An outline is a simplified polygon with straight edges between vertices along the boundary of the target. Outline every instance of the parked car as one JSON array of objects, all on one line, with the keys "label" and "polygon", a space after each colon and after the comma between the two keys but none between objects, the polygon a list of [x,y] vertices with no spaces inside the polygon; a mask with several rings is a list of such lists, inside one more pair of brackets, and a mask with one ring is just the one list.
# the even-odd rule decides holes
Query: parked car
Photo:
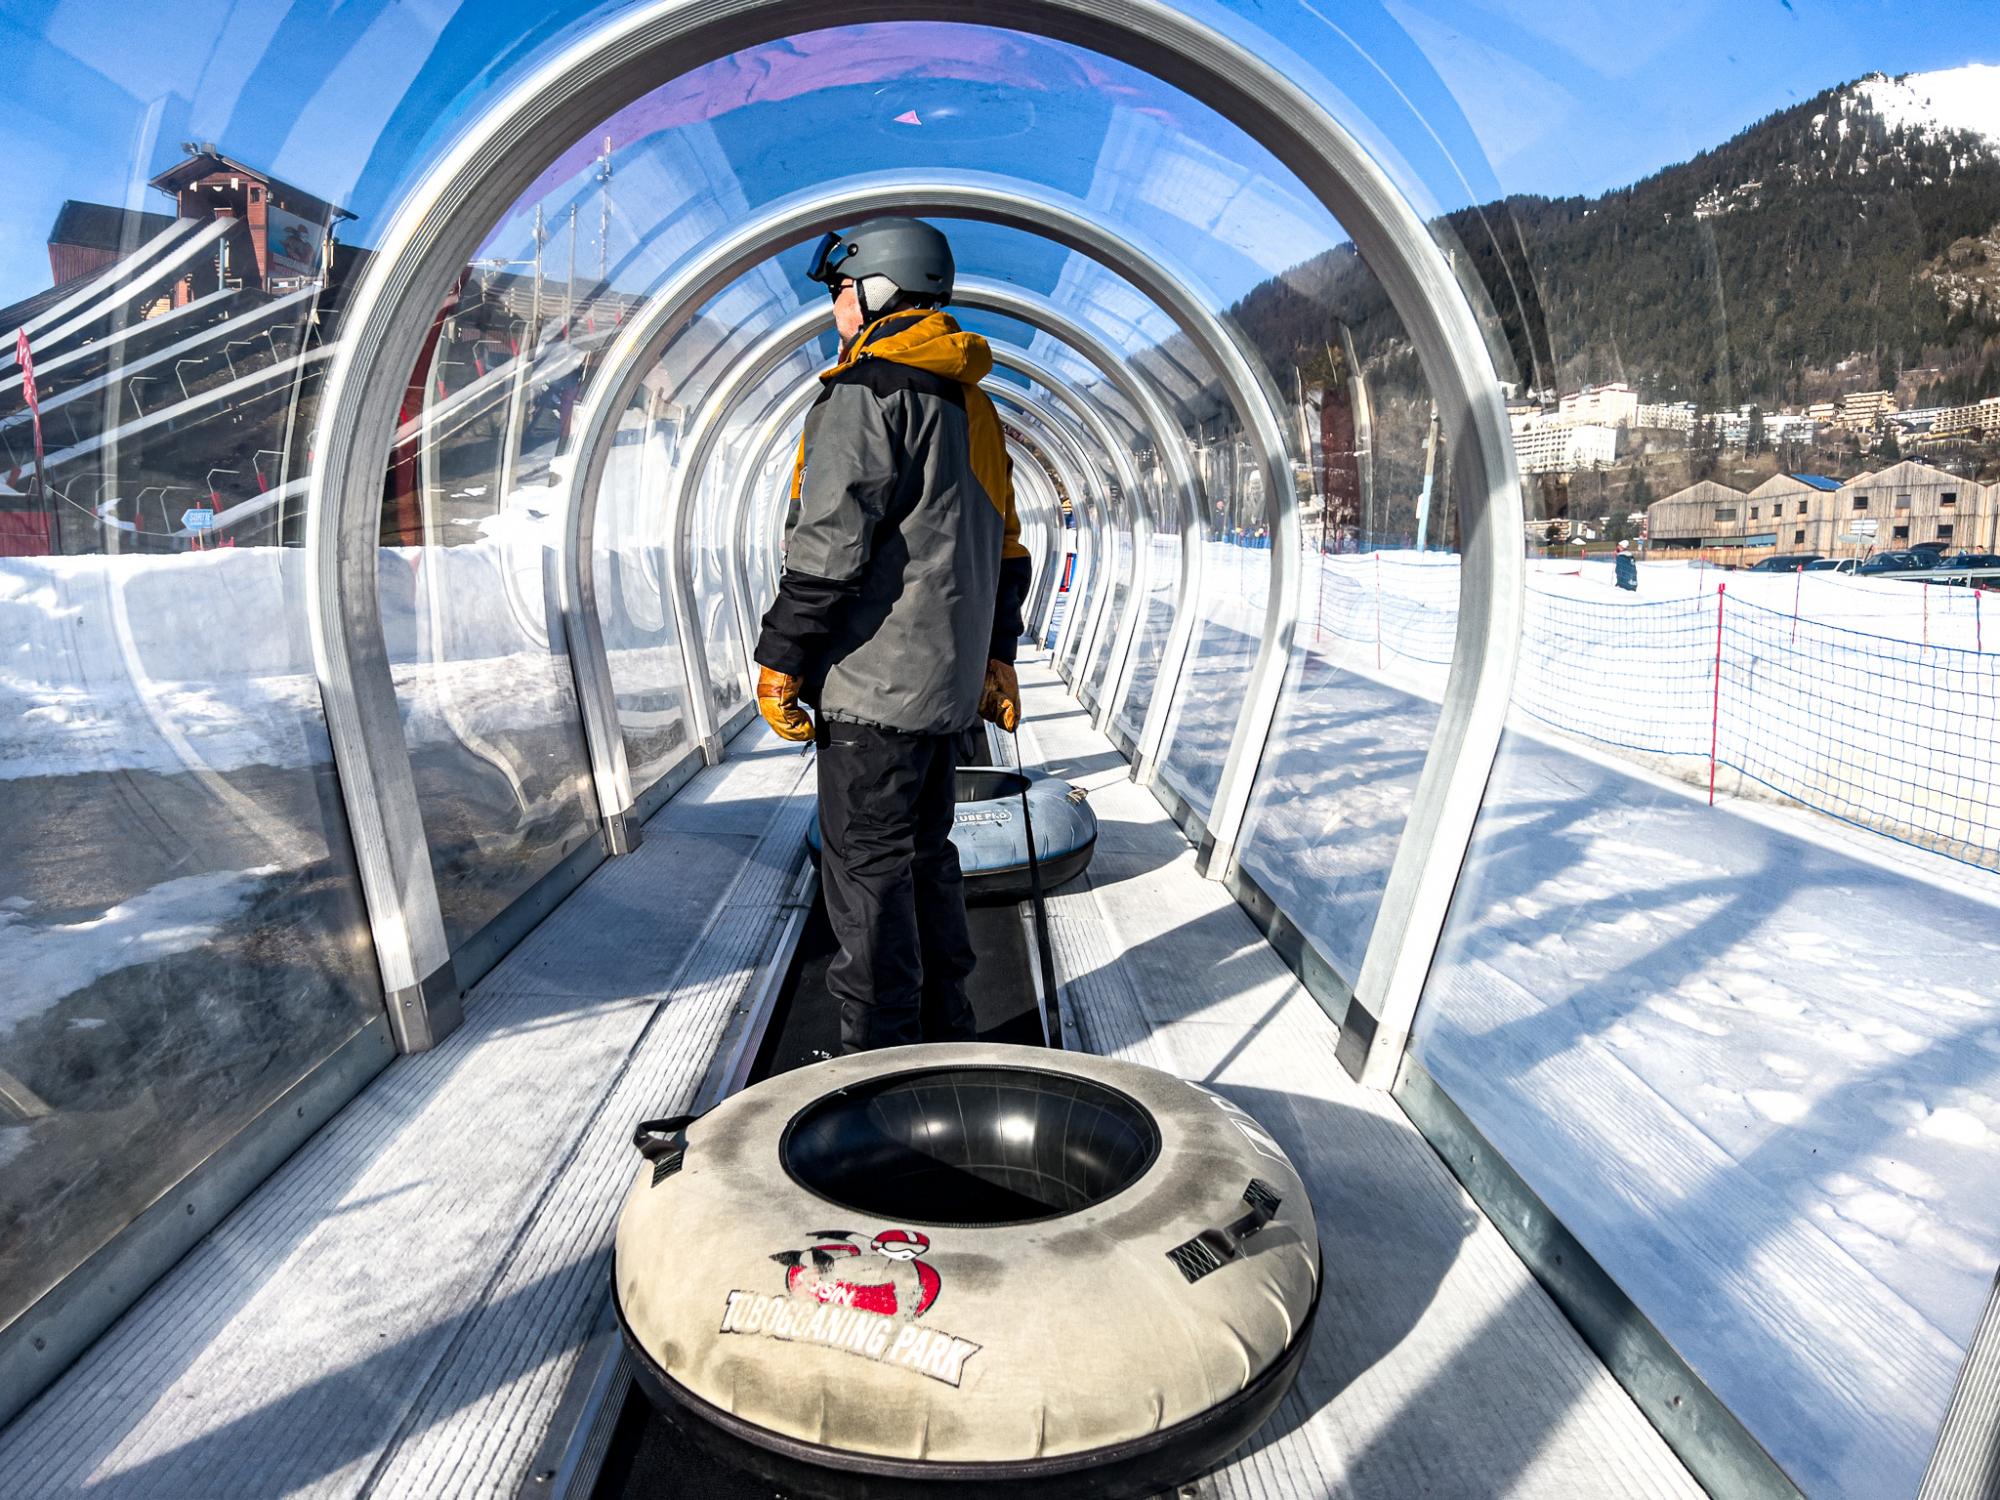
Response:
[{"label": "parked car", "polygon": [[1856,559],[1850,558],[1838,559],[1822,558],[1806,565],[1806,571],[1825,572],[1832,572],[1840,574],[1852,574],[1857,570],[1858,564]]},{"label": "parked car", "polygon": [[2000,587],[2000,554],[1961,551],[1940,558],[1934,571],[1938,582],[1953,586],[1965,585],[1991,589]]},{"label": "parked car", "polygon": [[1800,571],[1822,560],[1821,555],[1810,553],[1776,555],[1760,560],[1746,571],[1765,573],[1790,573]]},{"label": "parked car", "polygon": [[1878,552],[1864,560],[1855,571],[1861,576],[1903,573],[1925,572],[1932,568],[1932,558],[1927,554],[1904,550]]}]

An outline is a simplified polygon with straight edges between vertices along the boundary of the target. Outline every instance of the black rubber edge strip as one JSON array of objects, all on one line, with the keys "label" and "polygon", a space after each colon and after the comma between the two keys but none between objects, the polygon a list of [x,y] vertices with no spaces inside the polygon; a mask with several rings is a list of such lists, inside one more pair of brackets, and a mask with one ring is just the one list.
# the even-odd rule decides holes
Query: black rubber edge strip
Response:
[{"label": "black rubber edge strip", "polygon": [[1037,1500],[1145,1500],[1213,1468],[1255,1434],[1289,1391],[1311,1341],[1324,1282],[1323,1259],[1316,1260],[1314,1296],[1294,1337],[1283,1354],[1240,1391],[1200,1414],[1143,1437],[1072,1454],[1009,1462],[947,1462],[886,1458],[790,1438],[734,1415],[706,1401],[667,1375],[633,1334],[616,1294],[617,1274],[615,1251],[612,1266],[613,1302],[635,1379],[659,1412],[718,1460],[766,1479],[794,1495],[819,1500],[925,1500],[945,1493],[957,1500],[1017,1500],[1031,1488]]}]

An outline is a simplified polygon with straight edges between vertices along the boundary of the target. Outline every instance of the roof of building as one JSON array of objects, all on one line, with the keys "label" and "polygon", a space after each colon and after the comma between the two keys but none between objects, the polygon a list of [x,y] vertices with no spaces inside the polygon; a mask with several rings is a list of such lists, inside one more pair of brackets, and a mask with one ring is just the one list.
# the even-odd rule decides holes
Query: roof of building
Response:
[{"label": "roof of building", "polygon": [[61,206],[47,238],[48,244],[93,249],[133,249],[174,224],[173,216],[134,210],[93,202],[66,200]]},{"label": "roof of building", "polygon": [[1710,480],[1701,480],[1654,502],[1648,508],[1649,512],[1657,507],[1672,504],[1727,502],[1739,501],[1748,498],[1744,492]]},{"label": "roof of building", "polygon": [[177,194],[183,187],[221,171],[255,179],[273,189],[297,211],[320,210],[328,221],[357,217],[352,212],[273,176],[269,173],[222,154],[212,142],[182,143],[187,157],[150,179],[150,185],[167,194]]},{"label": "roof of building", "polygon": [[1840,488],[1841,480],[1828,476],[1809,473],[1793,473],[1788,476],[1815,489],[1826,491],[1832,491]]},{"label": "roof of building", "polygon": [[1865,473],[1845,481],[1843,488],[1852,488],[1863,484],[1895,486],[1900,485],[1957,484],[1971,487],[1976,483],[1949,472],[1915,460],[1904,460],[1872,473]]},{"label": "roof of building", "polygon": [[16,303],[0,308],[0,330],[9,341],[13,338],[13,331],[29,321],[45,309],[58,303],[102,273],[98,271],[89,271],[67,279]]}]

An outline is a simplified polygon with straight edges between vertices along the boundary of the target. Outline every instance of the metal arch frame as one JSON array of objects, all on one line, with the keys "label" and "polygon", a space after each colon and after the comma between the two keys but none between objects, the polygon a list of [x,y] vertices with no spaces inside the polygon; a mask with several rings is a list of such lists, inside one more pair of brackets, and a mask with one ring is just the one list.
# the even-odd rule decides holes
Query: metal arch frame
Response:
[{"label": "metal arch frame", "polygon": [[[680,457],[669,483],[665,507],[667,574],[670,598],[684,636],[682,653],[690,684],[690,702],[699,706],[693,721],[694,735],[710,765],[720,761],[722,748],[710,696],[712,689],[711,664],[699,619],[693,581],[693,522],[710,455],[740,401],[797,355],[806,343],[832,330],[830,305],[804,305],[766,332],[746,351],[736,357],[728,373],[710,387],[682,432]],[[622,410],[624,402],[612,399],[592,404],[592,413],[579,427],[579,450],[592,476],[580,491],[593,499],[601,482],[603,447],[593,429],[606,409]],[[647,370],[626,368],[604,385],[623,389],[639,384]],[[657,319],[650,314],[640,323],[666,322],[682,309],[667,306]]]},{"label": "metal arch frame", "polygon": [[[602,479],[604,433],[676,332],[714,295],[792,240],[806,238],[830,221],[890,210],[988,221],[1042,235],[1099,262],[1159,305],[1222,375],[1240,409],[1261,399],[1261,420],[1250,425],[1275,438],[1267,456],[1283,453],[1281,402],[1234,342],[1234,334],[1190,288],[1196,284],[1152,249],[1102,227],[1084,204],[1040,187],[986,174],[895,172],[862,175],[774,202],[756,218],[709,242],[651,298],[640,317],[627,324],[605,357],[606,377],[592,384],[575,429],[572,493],[593,496]],[[615,717],[604,704],[609,677],[592,666],[578,673],[583,717],[597,726],[586,738],[593,747],[593,769],[610,826],[619,824],[631,797]],[[592,607],[567,620],[572,647],[591,655],[601,634]],[[709,758],[721,753],[712,722],[696,716],[690,724]],[[669,591],[684,626],[693,619],[693,600],[683,588]],[[591,553],[580,545],[565,573],[588,572]],[[1289,482],[1290,464],[1279,459],[1266,464],[1266,472]],[[685,568],[678,545],[669,545],[669,570]],[[579,602],[591,591],[587,577],[571,591]],[[710,705],[690,694],[690,706],[705,717]],[[1168,718],[1164,708],[1158,730],[1163,736]]]},{"label": "metal arch frame", "polygon": [[[1095,365],[1134,406],[1153,437],[1181,506],[1181,534],[1185,542],[1198,543],[1206,534],[1205,492],[1185,449],[1185,427],[1170,415],[1149,380],[1090,328],[1060,310],[1050,300],[983,277],[962,277],[957,284],[955,301],[1011,315],[1010,306],[1033,306],[1040,326]],[[1199,610],[1202,550],[1199,545],[1184,545],[1173,627],[1161,656],[1161,678],[1140,735],[1133,765],[1135,777],[1144,770],[1164,734],[1167,702],[1178,688]],[[1130,672],[1122,670],[1118,690],[1106,701],[1105,722],[1110,723],[1130,686]]]},{"label": "metal arch frame", "polygon": [[[529,71],[440,157],[387,226],[351,302],[322,393],[308,501],[308,623],[352,837],[399,1045],[428,1046],[449,1027],[457,994],[378,612],[375,525],[396,410],[435,308],[480,238],[563,145],[658,82],[729,53],[824,23],[817,0],[651,0],[578,37]],[[1518,654],[1525,574],[1518,477],[1493,367],[1479,324],[1446,258],[1390,178],[1311,94],[1241,44],[1162,0],[986,0],[980,24],[1027,31],[1108,54],[1217,109],[1286,166],[1347,230],[1409,332],[1457,452],[1464,553],[1459,633],[1438,730],[1423,770],[1357,989],[1372,1024],[1343,1037],[1361,1052],[1349,1062],[1373,1085],[1392,1080],[1445,919],[1505,721]],[[1234,838],[1289,661],[1291,621],[1283,617],[1297,583],[1295,499],[1287,472],[1272,476],[1274,589],[1266,629],[1217,797],[1218,847]],[[849,22],[963,20],[955,0],[857,0]]]},{"label": "metal arch frame", "polygon": [[1015,464],[1016,483],[1024,475],[1037,495],[1040,508],[1037,521],[1050,534],[1045,538],[1044,557],[1029,598],[1023,609],[1024,639],[1035,641],[1038,648],[1043,634],[1042,624],[1061,564],[1063,526],[1060,494],[1046,467],[1053,463],[1039,435],[1029,435],[1025,425],[1016,420],[1015,425],[1021,446],[1032,462]]},{"label": "metal arch frame", "polygon": [[[777,399],[768,409],[744,450],[747,460],[736,477],[728,500],[729,513],[737,519],[734,530],[738,540],[737,571],[747,593],[749,585],[748,568],[748,535],[756,520],[752,491],[775,456],[774,447],[804,415],[818,394],[815,381]],[[746,665],[755,676],[755,641],[746,598],[742,620]]]},{"label": "metal arch frame", "polygon": [[[1178,455],[1180,462],[1175,474],[1185,518],[1200,516],[1202,506],[1201,492],[1181,441],[1185,431],[1169,416],[1152,391],[1110,345],[1043,296],[1009,284],[971,276],[959,282],[953,304],[993,312],[1016,319],[1059,342],[1090,365],[1131,404],[1158,449]],[[668,510],[671,525],[683,501],[680,483],[701,484],[711,442],[703,441],[698,451],[692,440],[687,447],[688,460],[678,471]],[[1133,636],[1127,637],[1110,670],[1114,672],[1100,712],[1100,727],[1109,720],[1129,684],[1127,668]],[[718,414],[716,423],[727,424],[738,392],[748,390],[768,375],[762,374],[741,383],[730,377],[723,388],[732,409]],[[1183,566],[1175,626],[1182,627],[1182,609],[1196,597],[1189,592],[1190,570]],[[754,647],[745,601],[737,601],[738,621],[747,657]],[[1177,666],[1171,654],[1174,643],[1171,636],[1161,670]],[[1145,514],[1144,496],[1151,486],[1142,486],[1134,502],[1139,513]],[[700,416],[686,429],[690,434],[705,430]],[[1182,648],[1192,639],[1191,616],[1183,632]],[[1142,582],[1135,542],[1135,588]],[[822,333],[830,328],[830,315],[823,315]],[[1047,385],[1056,378],[1051,374],[1042,382]],[[718,439],[723,429],[719,425],[714,430]],[[741,547],[740,535],[732,545]],[[1155,524],[1148,514],[1148,528]]]},{"label": "metal arch frame", "polygon": [[1078,434],[1072,432],[1063,418],[1043,401],[1020,388],[996,383],[989,391],[997,406],[1007,409],[1029,443],[1077,497],[1078,506],[1109,505],[1102,474],[1092,462]]},{"label": "metal arch frame", "polygon": [[[711,456],[741,401],[771,378],[809,342],[832,330],[830,305],[808,304],[763,334],[708,393],[684,431],[681,460],[670,483],[666,506],[668,556],[682,559],[673,588],[689,636],[682,653],[692,680],[708,684],[711,662],[696,616],[688,553],[699,498],[707,482]],[[1045,367],[1003,341],[993,344],[995,364],[1017,370],[1062,397],[1105,451],[1123,483],[1131,483],[1129,455],[1091,404]],[[697,726],[711,762],[721,757],[712,720]],[[725,518],[733,533],[738,519],[732,515]],[[724,567],[735,572],[733,557]],[[751,643],[743,642],[747,658]],[[1022,306],[1023,316],[1034,309]]]},{"label": "metal arch frame", "polygon": [[1057,561],[1052,543],[1052,527],[1060,526],[1060,509],[1052,481],[1040,465],[1044,457],[1037,438],[1029,436],[1024,425],[1017,422],[1010,446],[1023,450],[1022,457],[1034,456],[1036,462],[1015,463],[1017,493],[1029,498],[1029,503],[1022,506],[1025,538],[1027,523],[1031,522],[1037,528],[1039,548],[1030,548],[1031,555],[1037,558],[1034,585],[1023,609],[1023,636],[1034,630],[1035,608]]},{"label": "metal arch frame", "polygon": [[[1087,485],[1097,511],[1101,548],[1107,561],[1087,609],[1083,611],[1071,649],[1072,691],[1079,701],[1087,703],[1088,670],[1110,638],[1104,627],[1111,616],[1111,594],[1116,590],[1110,538],[1121,530],[1120,518],[1135,479],[1129,454],[1119,452],[1116,439],[1084,418],[1096,418],[1068,388],[1065,380],[1043,367],[1036,372],[1020,371],[1058,398],[1083,428],[1082,434],[1072,430],[1071,420],[1029,393],[1008,385],[994,386],[995,401],[1007,401],[1040,417],[1044,431],[1069,454],[1073,469]],[[1094,461],[1089,450],[1094,441],[1101,455]]]},{"label": "metal arch frame", "polygon": [[1109,461],[1119,485],[1119,503],[1108,507],[1114,514],[1122,505],[1133,549],[1132,576],[1124,612],[1115,619],[1109,591],[1091,622],[1077,690],[1079,698],[1089,702],[1091,671],[1100,659],[1104,661],[1103,691],[1096,704],[1094,724],[1101,731],[1109,719],[1109,706],[1115,698],[1145,586],[1142,543],[1151,534],[1152,522],[1132,452],[1112,431],[1103,416],[1046,363],[1016,352],[1009,366],[1065,400]]},{"label": "metal arch frame", "polygon": [[1051,664],[1074,694],[1077,658],[1089,609],[1095,605],[1095,597],[1108,570],[1106,559],[1113,546],[1111,526],[1103,503],[1094,491],[1086,491],[1077,497],[1080,510],[1078,536],[1085,558],[1085,571],[1065,618],[1062,635],[1051,654]]},{"label": "metal arch frame", "polygon": [[[996,383],[988,389],[997,406],[1007,409],[1046,462],[1055,469],[1073,495],[1080,517],[1078,529],[1081,538],[1094,526],[1099,509],[1110,505],[1101,472],[1089,460],[1079,441],[1052,409],[1020,388]],[[1066,650],[1081,636],[1083,613],[1081,607],[1065,615],[1062,637],[1052,644],[1054,652]],[[1089,570],[1096,546],[1094,537],[1082,569]],[[1058,537],[1057,562],[1060,558],[1060,541]],[[1080,605],[1080,593],[1073,584]]]},{"label": "metal arch frame", "polygon": [[1033,589],[1022,613],[1022,641],[1040,642],[1038,632],[1039,602],[1060,566],[1061,510],[1054,483],[1040,465],[1044,457],[1038,438],[1029,436],[1022,424],[1017,423],[1013,447],[1017,447],[1017,493],[1032,498],[1032,517],[1039,532],[1038,547],[1030,550],[1037,559]]}]

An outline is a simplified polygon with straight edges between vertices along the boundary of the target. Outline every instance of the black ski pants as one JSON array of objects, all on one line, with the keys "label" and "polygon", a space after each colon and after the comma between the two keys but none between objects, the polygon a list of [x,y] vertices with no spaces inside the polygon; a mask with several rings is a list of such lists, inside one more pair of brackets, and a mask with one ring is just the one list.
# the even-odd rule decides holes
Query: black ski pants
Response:
[{"label": "black ski pants", "polygon": [[974,1040],[978,1031],[964,986],[976,963],[967,928],[962,875],[950,836],[954,815],[955,736],[915,734],[822,719],[817,731],[822,890],[839,952],[826,971],[826,987],[840,1007],[842,1050],[850,1053],[922,1041]]}]

